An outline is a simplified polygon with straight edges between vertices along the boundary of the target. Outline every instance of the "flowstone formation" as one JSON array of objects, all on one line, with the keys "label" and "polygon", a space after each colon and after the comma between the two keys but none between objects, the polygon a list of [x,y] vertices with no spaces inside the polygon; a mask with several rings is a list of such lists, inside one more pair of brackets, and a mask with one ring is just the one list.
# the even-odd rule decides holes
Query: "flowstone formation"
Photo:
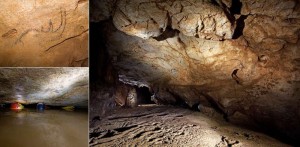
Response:
[{"label": "flowstone formation", "polygon": [[101,33],[104,45],[101,49],[108,52],[110,63],[114,66],[120,82],[128,85],[140,87],[148,87],[155,97],[155,100],[165,104],[175,104],[179,101],[192,108],[196,105],[203,108],[212,107],[221,112],[229,122],[240,124],[248,124],[249,120],[253,121],[265,129],[281,136],[294,140],[300,137],[300,90],[300,49],[299,33],[300,25],[300,3],[295,0],[248,1],[244,0],[237,1],[221,0],[199,0],[157,0],[153,1],[147,0],[135,0],[131,1],[121,0],[113,1],[91,1],[91,21],[101,27],[97,33]]},{"label": "flowstone formation", "polygon": [[21,2],[17,0],[11,0],[9,1],[1,1],[0,3],[2,11],[0,13],[0,66],[6,66],[10,67],[15,66],[37,66],[41,67],[52,66],[58,67],[59,66],[87,66],[88,62],[88,34],[89,30],[88,21],[88,0],[67,0],[69,1],[53,0],[48,1],[40,0],[29,0],[25,2]]}]

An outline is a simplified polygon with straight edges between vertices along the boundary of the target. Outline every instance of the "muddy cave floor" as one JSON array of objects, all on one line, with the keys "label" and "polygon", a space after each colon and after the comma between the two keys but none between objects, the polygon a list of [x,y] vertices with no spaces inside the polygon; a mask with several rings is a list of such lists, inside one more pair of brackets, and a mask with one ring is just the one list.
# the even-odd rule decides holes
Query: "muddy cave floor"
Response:
[{"label": "muddy cave floor", "polygon": [[221,118],[215,117],[210,117],[200,112],[193,111],[186,109],[172,106],[150,105],[142,105],[135,108],[117,108],[109,112],[103,117],[94,117],[90,122],[90,137],[89,142],[91,146],[107,147],[112,146],[179,146],[185,147],[190,146],[227,147],[242,146],[279,146],[277,147],[289,146],[265,134],[245,129],[234,125],[225,121]]}]

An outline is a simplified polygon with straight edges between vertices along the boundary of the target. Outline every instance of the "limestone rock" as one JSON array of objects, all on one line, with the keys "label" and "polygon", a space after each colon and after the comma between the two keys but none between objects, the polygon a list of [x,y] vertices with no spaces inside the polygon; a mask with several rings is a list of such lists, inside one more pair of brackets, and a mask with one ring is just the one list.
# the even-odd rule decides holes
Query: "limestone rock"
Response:
[{"label": "limestone rock", "polygon": [[75,105],[88,106],[88,77],[88,68],[23,68],[0,68],[0,102],[19,102],[25,104],[29,104],[42,102],[48,105]]},{"label": "limestone rock", "polygon": [[226,15],[222,8],[211,3],[202,1],[195,1],[191,0],[185,1],[175,1],[171,2],[167,1],[157,1],[155,2],[147,0],[139,1],[141,0],[135,0],[128,2],[125,0],[121,0],[116,4],[117,6],[114,13],[113,18],[114,25],[120,30],[130,35],[137,36],[141,38],[148,39],[151,37],[157,37],[162,34],[166,30],[167,26],[178,30],[187,36],[196,36],[202,38],[216,40],[231,39],[233,34],[234,28],[234,22],[230,22],[229,18]]},{"label": "limestone rock", "polygon": [[[115,91],[115,88],[110,86],[99,86],[98,88],[97,86],[97,91],[93,89],[90,89],[91,93],[90,94],[91,99],[89,99],[89,115],[90,113],[89,119],[91,120],[95,117],[100,117],[106,113],[112,111],[115,107],[116,109],[117,104],[113,96]],[[95,88],[94,86],[93,88]]]},{"label": "limestone rock", "polygon": [[146,0],[141,1],[139,0],[134,0],[127,3],[127,1],[123,0],[122,1],[118,1],[116,10],[115,11],[113,18],[115,26],[120,30],[127,33],[127,34],[137,36],[142,38],[147,39],[150,37],[156,37],[160,35],[167,26],[167,22],[168,20],[167,15],[167,11],[161,9],[157,7],[155,2],[153,2]]},{"label": "limestone rock", "polygon": [[157,92],[151,97],[151,100],[157,104],[161,105],[176,104],[176,100],[172,94],[164,90],[161,90]]},{"label": "limestone rock", "polygon": [[195,36],[200,38],[216,40],[231,39],[234,31],[234,22],[231,22],[221,7],[208,2],[204,2],[198,1],[194,2],[176,1],[170,7],[170,16],[172,20],[172,28],[177,29],[182,33],[187,36]]},{"label": "limestone rock", "polygon": [[286,43],[286,42],[295,43],[298,41],[299,32],[300,28],[300,21],[298,22],[290,22],[286,20],[279,18],[274,18],[266,16],[248,16],[246,20],[245,21],[244,35],[246,40],[248,41],[250,46],[254,48],[264,50],[268,50],[272,52],[275,52],[283,48]]},{"label": "limestone rock", "polygon": [[129,87],[123,84],[122,85],[118,85],[116,89],[115,95],[115,99],[116,103],[120,106],[126,106],[127,98],[129,89],[127,88]]},{"label": "limestone rock", "polygon": [[0,66],[38,66],[42,67],[49,66],[87,66],[88,56],[88,29],[89,31],[88,22],[88,0],[73,0],[69,1],[53,0],[48,1],[40,0],[29,0],[25,2],[21,2],[17,0],[12,0],[10,1],[1,1],[0,3],[2,11],[0,13]]},{"label": "limestone rock", "polygon": [[[200,102],[217,109],[230,118],[236,114],[242,114],[241,118],[249,119],[263,126],[285,135],[289,138],[296,139],[300,136],[299,122],[300,96],[299,90],[300,49],[299,32],[300,28],[299,15],[299,3],[294,0],[249,1],[241,0],[241,7],[233,8],[238,4],[225,1],[220,1],[226,5],[221,6],[210,1],[164,1],[127,1],[119,0],[116,6],[113,17],[103,30],[99,32],[105,35],[105,47],[111,57],[115,59],[113,63],[119,75],[119,80],[127,84],[137,86],[144,85],[152,89],[160,89],[157,95],[161,100],[172,99],[171,95],[185,103],[190,107]],[[239,13],[236,9],[242,9]]]},{"label": "limestone rock", "polygon": [[132,107],[136,107],[138,105],[137,100],[137,94],[136,89],[132,87],[131,89],[130,87],[130,89],[127,96],[126,101],[127,106]]},{"label": "limestone rock", "polygon": [[267,0],[269,1],[255,0],[251,1],[247,0],[241,0],[241,1],[243,5],[241,11],[242,14],[244,15],[255,14],[266,15],[272,17],[278,17],[295,18],[299,18],[299,11],[296,10],[299,9],[299,4],[296,3],[299,1],[295,0],[282,0],[284,1],[276,0]]}]

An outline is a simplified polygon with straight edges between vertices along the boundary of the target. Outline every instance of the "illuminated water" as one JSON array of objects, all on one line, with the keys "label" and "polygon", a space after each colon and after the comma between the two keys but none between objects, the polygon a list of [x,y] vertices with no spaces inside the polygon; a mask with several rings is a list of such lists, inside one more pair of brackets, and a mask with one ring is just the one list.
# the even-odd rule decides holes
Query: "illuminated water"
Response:
[{"label": "illuminated water", "polygon": [[19,112],[7,111],[6,112],[0,111],[0,147],[61,147],[88,147],[88,115],[87,111],[78,111],[70,112],[62,110],[47,110],[42,113],[27,109]]}]

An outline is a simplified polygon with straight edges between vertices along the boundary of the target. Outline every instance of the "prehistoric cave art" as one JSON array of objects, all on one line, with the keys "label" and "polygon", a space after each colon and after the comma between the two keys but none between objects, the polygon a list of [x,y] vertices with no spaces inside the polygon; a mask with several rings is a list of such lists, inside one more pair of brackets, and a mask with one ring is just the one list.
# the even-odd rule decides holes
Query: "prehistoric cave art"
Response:
[{"label": "prehistoric cave art", "polygon": [[[41,26],[40,29],[33,29],[33,28],[25,30],[24,32],[20,34],[17,38],[15,42],[15,44],[21,43],[24,44],[24,42],[22,42],[22,38],[24,37],[31,32],[35,32],[39,34],[35,35],[38,37],[42,34],[40,33],[46,33],[43,35],[47,36],[46,35],[52,40],[46,41],[47,42],[54,41],[62,38],[62,33],[64,32],[66,25],[66,11],[62,11],[61,9],[60,13],[61,21],[60,19],[60,24],[57,29],[54,29],[53,31],[53,24],[51,18],[49,21],[48,28],[46,27],[48,29],[44,29],[44,26]],[[51,47],[47,49],[44,50],[48,51]],[[43,45],[42,43],[41,45]],[[51,39],[52,38],[54,39]]]},{"label": "prehistoric cave art", "polygon": [[4,1],[0,2],[3,11],[0,14],[1,23],[0,26],[0,31],[2,34],[0,38],[0,59],[0,66],[38,66],[42,67],[49,66],[88,66],[88,32],[89,28],[88,23],[88,0],[82,0],[62,1],[56,0],[48,1],[34,0],[26,1],[25,4],[16,0],[11,1]]},{"label": "prehistoric cave art", "polygon": [[[300,28],[300,3],[296,0],[270,0],[266,1],[252,0],[125,0],[101,1],[93,0],[90,5],[91,37],[90,49],[91,55],[91,78],[90,119],[90,145],[95,146],[132,145],[141,146],[147,145],[170,146],[286,146],[299,144],[297,140],[300,136],[300,87],[299,82],[300,48],[299,34]],[[138,103],[139,99],[146,99],[133,90],[137,91],[142,87],[147,87],[151,102],[156,104]]]}]

